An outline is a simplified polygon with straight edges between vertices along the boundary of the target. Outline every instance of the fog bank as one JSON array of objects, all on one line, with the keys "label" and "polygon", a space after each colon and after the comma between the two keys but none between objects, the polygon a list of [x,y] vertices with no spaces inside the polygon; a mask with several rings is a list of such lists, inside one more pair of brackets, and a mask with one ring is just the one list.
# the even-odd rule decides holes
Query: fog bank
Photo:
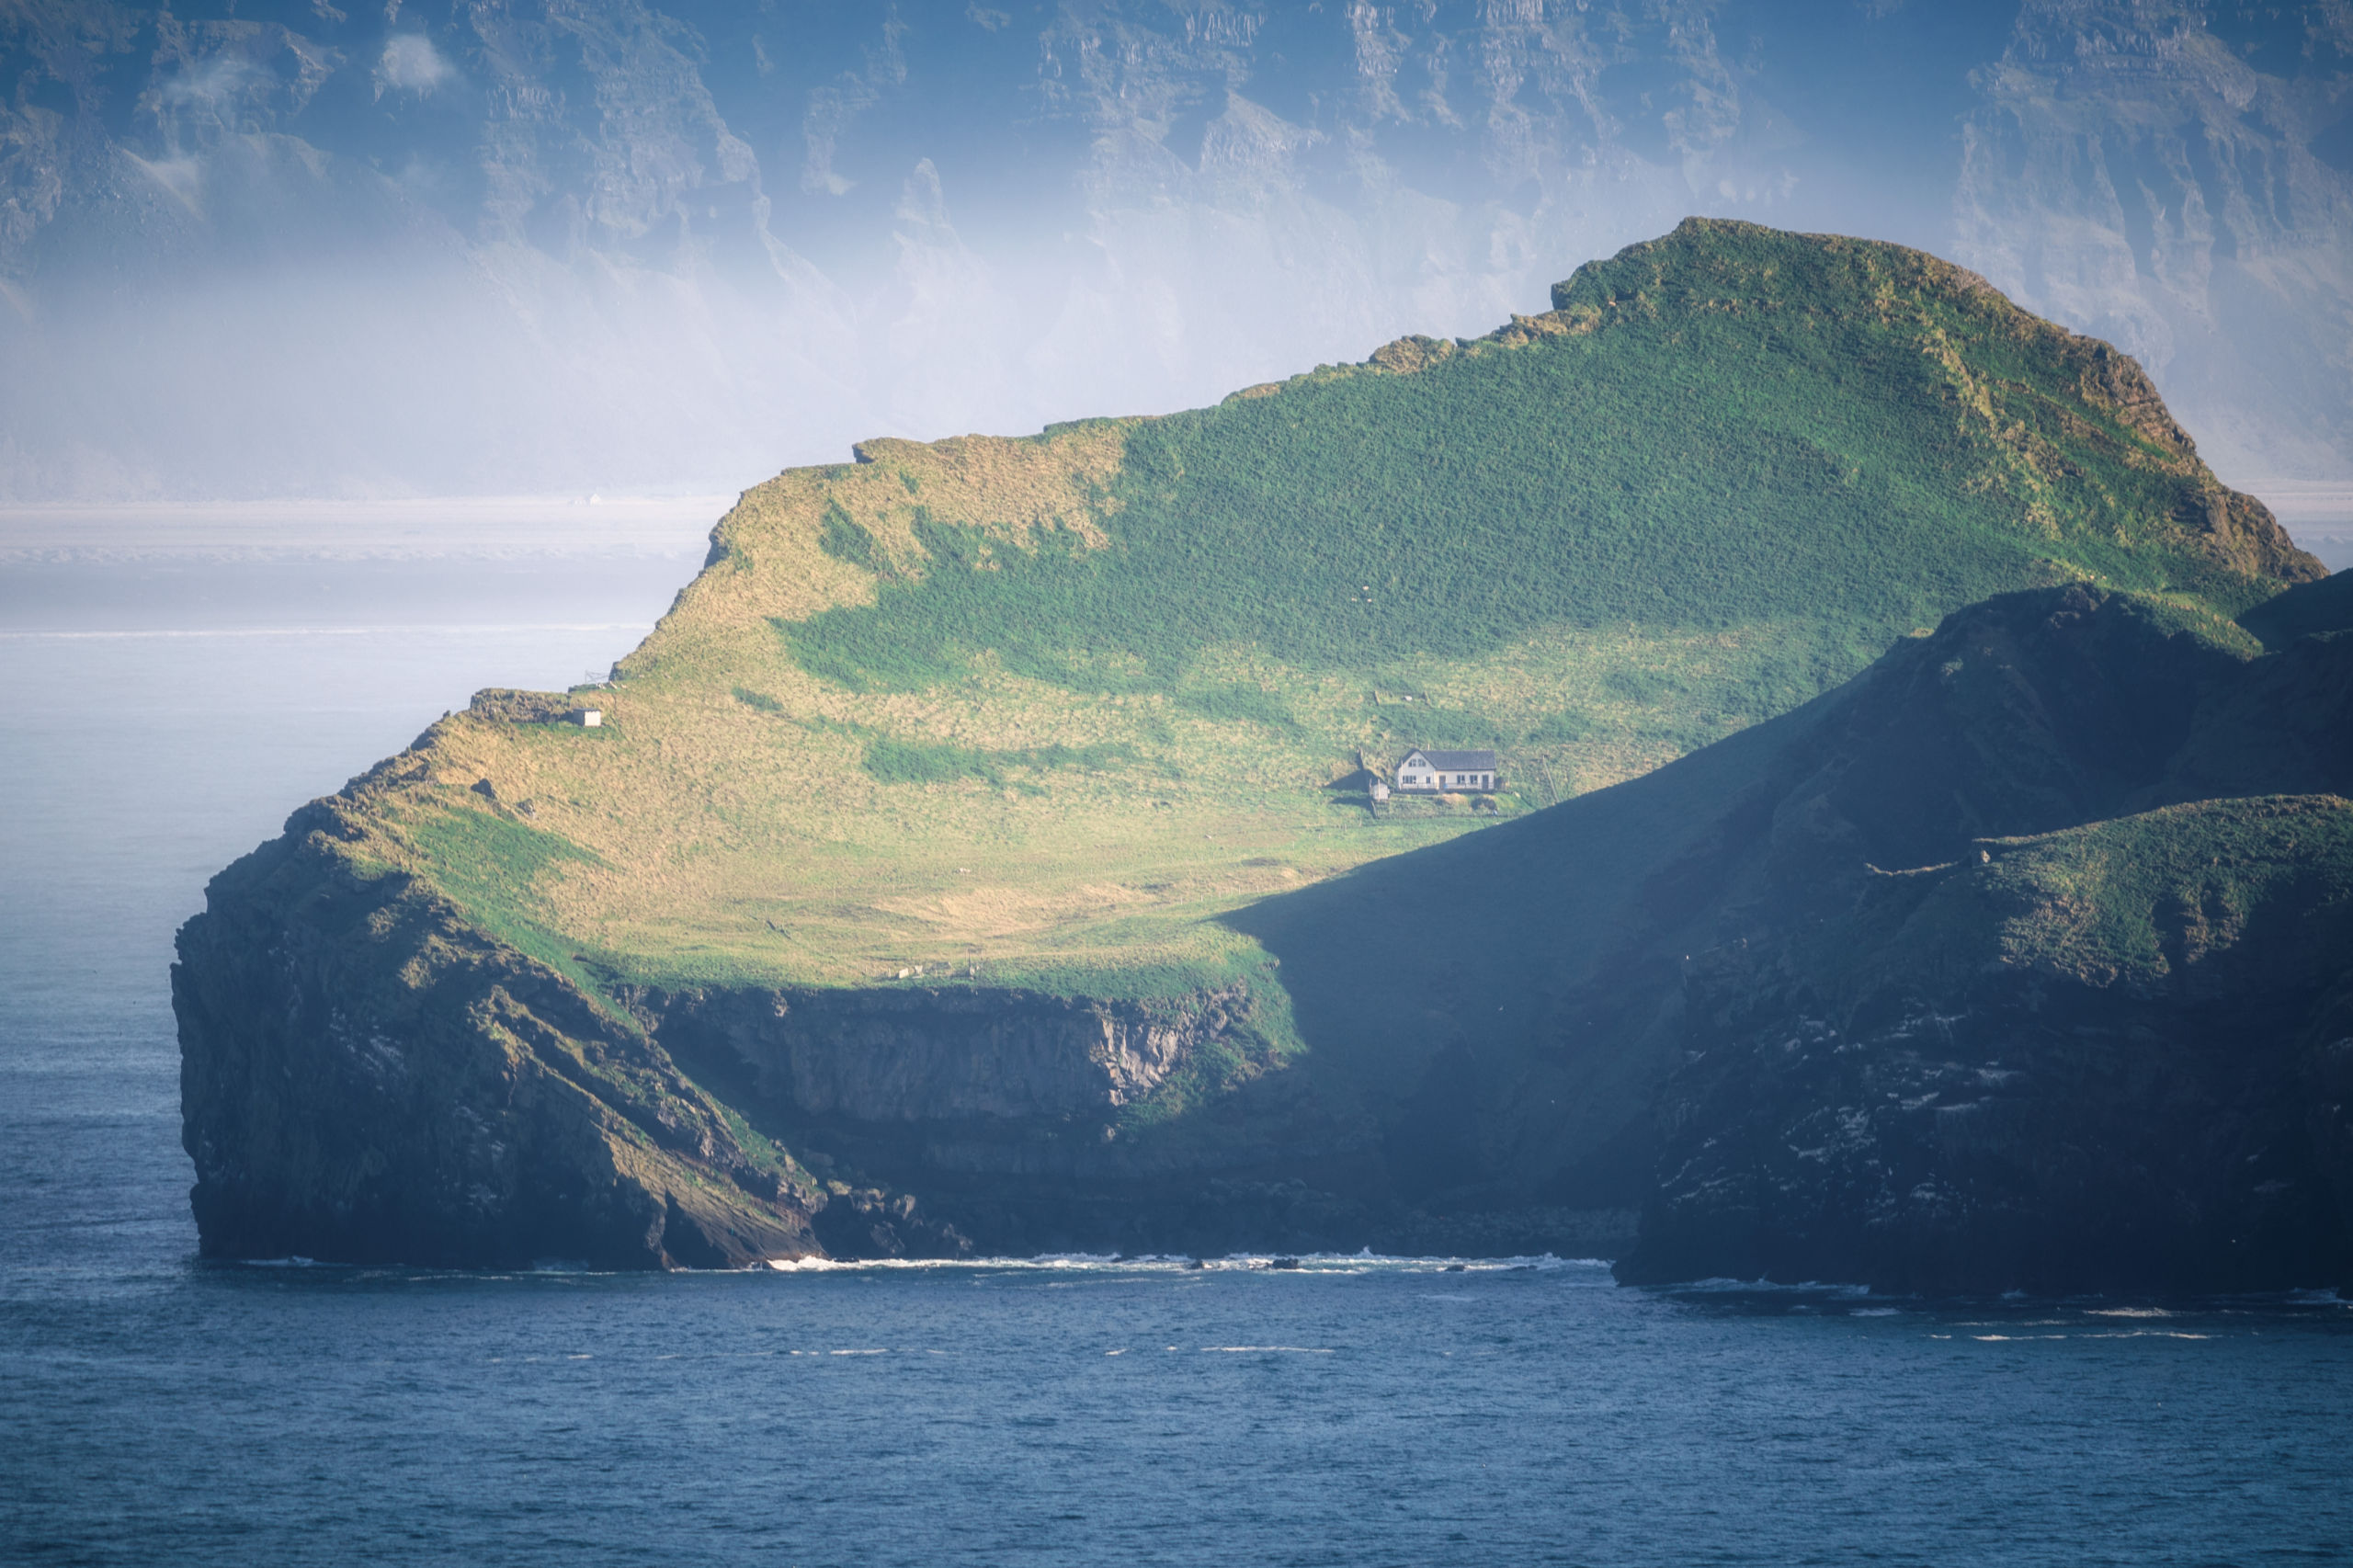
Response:
[{"label": "fog bank", "polygon": [[18,87],[0,123],[0,500],[733,492],[789,464],[841,460],[858,437],[1022,432],[1081,415],[1168,411],[1418,332],[1472,335],[1546,306],[1549,283],[1693,211],[1904,241],[1976,267],[2018,301],[2140,356],[2227,480],[2353,478],[2353,12],[2124,0],[1949,7],[1836,0],[1479,5],[763,5],[436,1],[350,10],[278,0],[158,9],[30,0],[0,18],[0,61]]}]

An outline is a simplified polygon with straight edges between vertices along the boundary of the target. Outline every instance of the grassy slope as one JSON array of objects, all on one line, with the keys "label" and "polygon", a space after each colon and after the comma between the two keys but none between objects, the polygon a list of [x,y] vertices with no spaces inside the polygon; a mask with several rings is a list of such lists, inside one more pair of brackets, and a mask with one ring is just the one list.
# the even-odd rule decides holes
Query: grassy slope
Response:
[{"label": "grassy slope", "polygon": [[2093,986],[2120,985],[2143,994],[2198,994],[2199,970],[2224,953],[2254,943],[2283,972],[2305,967],[2293,960],[2333,949],[2341,966],[2348,910],[2353,912],[2353,802],[2323,794],[2191,802],[2000,846],[1995,860],[1940,887],[1891,943],[1887,960],[1913,971],[1936,964],[1992,963],[2050,973]]},{"label": "grassy slope", "polygon": [[[1376,821],[1334,781],[1412,743],[1499,744],[1514,790],[1503,816],[1626,778],[1809,699],[1948,609],[2001,590],[2080,575],[2240,611],[2277,588],[2278,554],[2188,450],[2127,361],[2017,311],[1965,274],[1900,248],[1697,222],[1562,285],[1555,310],[1468,346],[1406,340],[1363,367],[1329,368],[1184,415],[1061,426],[1030,439],[870,443],[859,464],[790,472],[748,494],[719,528],[714,560],[606,692],[603,733],[460,717],[438,726],[415,780],[386,799],[382,853],[420,869],[495,928],[623,978],[863,984],[916,965],[976,980],[1138,995],[1269,969],[1259,942],[1219,918],[1269,895],[1478,827],[1468,808],[1415,805]],[[503,821],[497,856],[481,855],[481,816]],[[502,805],[467,790],[489,778]]]},{"label": "grassy slope", "polygon": [[[1987,840],[1956,864],[1881,877],[1852,912],[1801,944],[1804,961],[1824,993],[1850,1002],[1888,984],[1957,994],[1972,975],[2015,969],[2131,994],[2211,1000],[2231,984],[2259,991],[2309,987],[2317,973],[2343,969],[2353,911],[2353,804],[2340,795],[2346,769],[2347,635],[2353,623],[2353,575],[2305,583],[2260,605],[2243,620],[2266,637],[2259,644],[2237,628],[2178,616],[2165,606],[2122,602],[2111,606],[2209,656],[2240,663],[2236,676],[2202,680],[2190,731],[2157,781],[2115,815],[2046,834]],[[2112,659],[2154,667],[2158,659],[2126,645]]]}]

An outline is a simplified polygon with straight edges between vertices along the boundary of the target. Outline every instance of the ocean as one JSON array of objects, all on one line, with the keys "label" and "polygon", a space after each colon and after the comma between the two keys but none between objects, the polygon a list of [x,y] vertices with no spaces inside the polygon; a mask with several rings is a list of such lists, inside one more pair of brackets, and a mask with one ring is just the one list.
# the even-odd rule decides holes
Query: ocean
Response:
[{"label": "ocean", "polygon": [[406,535],[374,515],[65,517],[0,531],[0,1562],[49,1563],[1094,1564],[2245,1563],[2353,1560],[2353,1307],[2333,1296],[2225,1301],[1886,1299],[1845,1288],[1620,1290],[1594,1260],[1380,1258],[1040,1259],[668,1276],[501,1275],[198,1261],[178,1130],[169,941],[211,873],[484,685],[569,685],[631,647],[699,561],[709,503],[613,516],[552,506],[457,517],[419,508]]}]

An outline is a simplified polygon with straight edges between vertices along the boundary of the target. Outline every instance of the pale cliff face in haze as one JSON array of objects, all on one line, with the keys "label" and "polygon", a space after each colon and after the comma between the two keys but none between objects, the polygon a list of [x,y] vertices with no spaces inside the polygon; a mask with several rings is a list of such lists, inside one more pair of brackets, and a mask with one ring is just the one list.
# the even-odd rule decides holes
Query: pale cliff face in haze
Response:
[{"label": "pale cliff face in haze", "polygon": [[2353,9],[2093,0],[1951,6],[1893,3],[1151,4],[201,4],[176,9],[26,0],[0,15],[0,497],[381,494],[739,486],[869,436],[1027,431],[1054,418],[1182,407],[1414,331],[1472,334],[1543,305],[1546,284],[1694,210],[1902,240],[1976,267],[2028,307],[2114,339],[2143,359],[2226,478],[2353,473]]}]

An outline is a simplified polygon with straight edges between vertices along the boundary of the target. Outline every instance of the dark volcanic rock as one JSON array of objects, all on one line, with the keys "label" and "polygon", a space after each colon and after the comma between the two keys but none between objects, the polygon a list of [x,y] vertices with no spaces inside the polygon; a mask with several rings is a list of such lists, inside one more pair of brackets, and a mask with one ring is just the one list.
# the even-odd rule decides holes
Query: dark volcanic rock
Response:
[{"label": "dark volcanic rock", "polygon": [[747,1153],[716,1108],[631,1020],[597,1006],[562,975],[472,929],[451,906],[395,873],[368,881],[327,846],[353,829],[341,801],[305,807],[284,835],[223,871],[208,891],[208,910],[183,927],[172,985],[182,1045],[183,1140],[198,1171],[191,1200],[207,1256],[284,1256],[450,1266],[516,1266],[551,1257],[604,1267],[719,1267],[816,1253],[809,1197],[784,1168]]},{"label": "dark volcanic rock", "polygon": [[[1993,846],[2001,858],[1899,878],[1840,930],[1844,956],[1743,947],[1694,957],[1688,982],[1691,1062],[1666,1086],[1661,1181],[1620,1277],[1639,1283],[1708,1276],[1860,1281],[1900,1290],[2250,1290],[2327,1284],[2353,1278],[2353,1212],[2343,1174],[2346,1039],[2342,1003],[2330,1004],[2353,949],[2353,805],[2329,796],[2177,808],[2102,828]],[[2069,874],[2119,848],[2095,842],[2139,828],[2199,850],[2240,838],[2234,874],[2189,892],[2234,926],[2198,948],[2177,884],[2156,893],[2160,949],[2138,973],[2089,961],[2063,902],[2083,892]],[[2250,875],[2241,830],[2251,824],[2319,862]]]},{"label": "dark volcanic rock", "polygon": [[[1615,1251],[1631,1234],[1631,1210],[1604,1215],[1493,1201],[1431,1210],[1360,1111],[1326,1102],[1307,1074],[1282,1069],[1254,1024],[1255,999],[1239,984],[1179,998],[1108,1000],[949,985],[865,991],[704,991],[637,996],[666,1050],[739,1113],[825,1174],[831,1200],[815,1217],[816,1234],[833,1256],[940,1256],[1075,1251],[1211,1255],[1240,1251],[1458,1251],[1476,1254]],[[1155,1120],[1147,1103],[1154,1092],[1214,1061],[1230,1077],[1211,1116]]]},{"label": "dark volcanic rock", "polygon": [[[2353,1277],[2353,1210],[2344,1176],[2347,991],[2353,984],[2353,638],[2325,631],[2252,660],[2125,598],[2073,588],[1993,601],[1952,617],[1934,638],[1891,654],[1786,754],[1768,827],[1711,869],[1718,937],[1684,960],[1682,1063],[1660,1096],[1661,1175],[1621,1278],[1654,1281],[1701,1276],[1857,1280],[1904,1290],[2243,1289],[2336,1284]],[[2320,583],[2282,597],[2342,597]]]}]

